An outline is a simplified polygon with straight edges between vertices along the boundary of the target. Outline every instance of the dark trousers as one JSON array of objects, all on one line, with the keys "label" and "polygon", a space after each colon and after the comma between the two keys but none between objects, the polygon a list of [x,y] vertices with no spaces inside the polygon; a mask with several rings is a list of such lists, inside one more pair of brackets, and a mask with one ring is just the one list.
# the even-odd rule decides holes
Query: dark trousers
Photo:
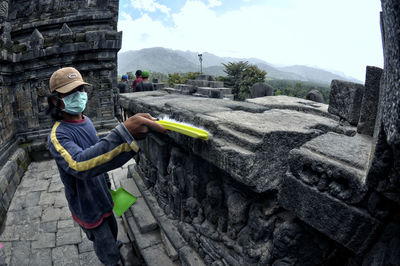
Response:
[{"label": "dark trousers", "polygon": [[103,264],[113,266],[117,264],[120,258],[120,253],[116,243],[118,231],[118,227],[117,222],[113,213],[110,217],[104,218],[102,223],[98,227],[91,229],[82,228],[86,234],[89,240],[93,241],[94,250],[96,254],[99,259]]}]

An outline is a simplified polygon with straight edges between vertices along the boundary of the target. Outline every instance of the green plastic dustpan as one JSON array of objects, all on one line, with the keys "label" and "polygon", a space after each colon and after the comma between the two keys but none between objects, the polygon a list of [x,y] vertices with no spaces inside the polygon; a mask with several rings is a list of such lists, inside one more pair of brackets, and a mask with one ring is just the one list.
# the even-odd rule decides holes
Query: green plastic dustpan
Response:
[{"label": "green plastic dustpan", "polygon": [[116,191],[110,190],[111,195],[114,203],[113,210],[115,214],[119,217],[126,211],[127,211],[132,204],[138,199],[120,186]]}]

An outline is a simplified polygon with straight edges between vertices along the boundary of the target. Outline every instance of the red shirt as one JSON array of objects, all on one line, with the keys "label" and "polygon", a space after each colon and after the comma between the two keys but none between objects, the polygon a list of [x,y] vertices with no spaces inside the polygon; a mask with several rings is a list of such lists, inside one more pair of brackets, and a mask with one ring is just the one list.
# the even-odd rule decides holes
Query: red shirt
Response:
[{"label": "red shirt", "polygon": [[142,78],[140,75],[137,79],[135,79],[132,85],[133,92],[137,91],[136,90],[136,85],[144,80]]}]

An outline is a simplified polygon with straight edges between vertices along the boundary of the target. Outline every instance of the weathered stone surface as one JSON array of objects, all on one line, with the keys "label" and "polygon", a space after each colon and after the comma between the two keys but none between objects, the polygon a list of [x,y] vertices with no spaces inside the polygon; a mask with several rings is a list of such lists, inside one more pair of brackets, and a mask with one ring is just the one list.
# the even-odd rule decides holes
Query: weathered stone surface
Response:
[{"label": "weathered stone surface", "polygon": [[81,229],[78,227],[73,227],[71,228],[66,228],[60,229],[57,231],[56,240],[56,245],[59,246],[74,244],[78,244],[82,241],[81,234]]},{"label": "weathered stone surface", "polygon": [[329,106],[328,111],[331,113],[339,116],[353,125],[357,125],[359,120],[362,101],[365,88],[364,85],[356,83],[337,80],[332,80],[331,85],[330,91]]},{"label": "weathered stone surface", "polygon": [[255,98],[267,96],[272,96],[273,94],[273,87],[268,84],[260,82],[258,82],[253,85],[250,90],[251,98]]},{"label": "weathered stone surface", "polygon": [[79,260],[78,249],[76,245],[63,245],[65,246],[57,247],[52,249],[52,259],[53,265],[80,265]]},{"label": "weathered stone surface", "polygon": [[165,234],[161,229],[160,231],[161,239],[164,246],[166,252],[169,257],[170,257],[172,261],[175,261],[179,259],[179,256],[177,251],[173,246],[166,235]]},{"label": "weathered stone surface", "polygon": [[328,104],[318,103],[313,101],[292,97],[280,95],[281,96],[267,97],[261,97],[253,99],[247,99],[246,101],[264,106],[269,109],[285,109],[294,110],[307,113],[311,113],[330,118],[334,119],[338,119],[338,116],[332,114],[328,112]]},{"label": "weathered stone surface", "polygon": [[79,255],[79,259],[80,265],[91,265],[98,266],[103,265],[97,257],[97,256],[94,251],[92,251],[90,252],[80,253]]},{"label": "weathered stone surface", "polygon": [[30,242],[24,241],[19,241],[17,242],[13,242],[12,246],[12,250],[11,265],[29,265],[29,258],[31,254],[30,246]]},{"label": "weathered stone surface", "polygon": [[321,92],[317,90],[312,90],[306,95],[306,99],[309,100],[321,103],[325,103],[325,100]]},{"label": "weathered stone surface", "polygon": [[32,249],[39,249],[50,248],[54,248],[56,245],[56,234],[54,233],[42,233],[38,236],[38,240],[33,242],[32,243]]},{"label": "weathered stone surface", "polygon": [[367,66],[366,71],[365,90],[362,102],[360,113],[360,118],[358,122],[357,128],[357,132],[361,134],[365,134],[371,136],[373,135],[374,131],[378,108],[379,96],[380,82],[383,70],[380,68],[371,66]]},{"label": "weathered stone surface", "polygon": [[147,248],[161,243],[161,239],[158,230],[157,230],[150,232],[144,234],[140,232],[139,228],[136,223],[133,217],[129,217],[128,219],[127,217],[127,223],[132,231],[134,237],[138,248],[142,250]]},{"label": "weathered stone surface", "polygon": [[138,225],[139,229],[142,234],[145,233],[150,232],[158,228],[157,222],[156,221],[152,215],[149,209],[145,203],[143,198],[138,198],[135,203],[130,208],[137,225]]},{"label": "weathered stone surface", "polygon": [[377,128],[379,132],[377,136],[377,142],[367,178],[367,182],[371,188],[375,188],[387,198],[400,204],[400,83],[398,82],[400,78],[400,37],[398,33],[400,30],[400,11],[398,1],[394,0],[382,0],[382,20],[381,24],[384,53],[384,69],[382,79],[380,106],[381,118],[378,122]]},{"label": "weathered stone surface", "polygon": [[52,263],[52,261],[51,248],[43,248],[45,249],[34,250],[36,251],[32,253],[30,257],[30,264],[28,265],[51,265]]},{"label": "weathered stone surface", "polygon": [[182,265],[187,266],[200,266],[205,265],[203,261],[191,248],[187,247],[184,247],[179,250],[179,255],[181,259],[182,263]]},{"label": "weathered stone surface", "polygon": [[[176,133],[170,134],[174,139],[185,146],[191,147],[194,153],[231,174],[235,178],[258,191],[263,191],[271,189],[277,189],[280,177],[285,172],[286,164],[285,155],[293,148],[327,131],[346,131],[339,126],[337,121],[321,116],[296,111],[276,109],[268,110],[263,106],[256,104],[225,101],[182,96],[178,97],[159,92],[153,92],[136,97],[136,95],[123,95],[131,100],[129,107],[134,112],[149,112],[156,116],[160,114],[173,114],[174,110],[187,110],[179,115],[179,120],[193,123],[198,126],[208,128],[214,136],[206,145],[199,141],[194,141]],[[306,110],[314,110],[322,105],[316,103],[317,107],[304,105]],[[299,103],[305,101],[298,98]]]},{"label": "weathered stone surface", "polygon": [[178,263],[174,263],[168,256],[165,252],[162,245],[154,245],[142,250],[142,255],[147,265],[158,265],[161,261],[163,265],[170,266],[175,266],[179,265]]},{"label": "weathered stone surface", "polygon": [[363,210],[355,207],[349,206],[339,200],[320,192],[315,187],[311,187],[299,180],[289,173],[287,173],[282,184],[282,188],[279,195],[279,201],[282,206],[295,214],[299,218],[305,222],[343,245],[349,249],[356,253],[361,253],[365,251],[377,235],[382,224]]}]

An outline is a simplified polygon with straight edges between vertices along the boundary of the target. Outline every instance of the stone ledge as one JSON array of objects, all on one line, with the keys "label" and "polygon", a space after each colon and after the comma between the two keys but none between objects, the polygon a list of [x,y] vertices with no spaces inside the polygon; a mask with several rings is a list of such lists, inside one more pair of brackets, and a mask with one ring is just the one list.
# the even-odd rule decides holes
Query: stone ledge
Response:
[{"label": "stone ledge", "polygon": [[348,205],[336,199],[325,193],[321,193],[316,188],[311,187],[296,179],[291,173],[287,173],[283,180],[281,190],[279,194],[279,202],[284,208],[292,212],[300,219],[310,225],[330,238],[336,241],[355,253],[360,254],[367,249],[378,233],[382,226],[381,222],[371,216],[365,211]]}]

